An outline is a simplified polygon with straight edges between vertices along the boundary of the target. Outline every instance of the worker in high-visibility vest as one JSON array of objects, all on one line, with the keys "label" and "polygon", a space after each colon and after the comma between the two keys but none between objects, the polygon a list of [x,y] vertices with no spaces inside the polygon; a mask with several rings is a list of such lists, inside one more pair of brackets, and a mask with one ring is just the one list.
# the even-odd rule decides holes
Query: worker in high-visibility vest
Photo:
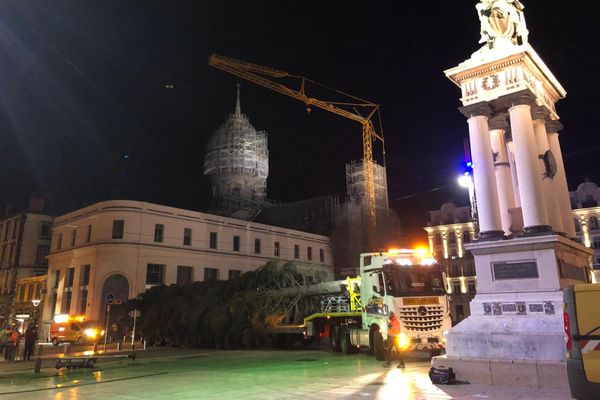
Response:
[{"label": "worker in high-visibility vest", "polygon": [[394,347],[400,359],[398,368],[404,368],[405,366],[401,355],[400,348],[400,323],[394,312],[390,312],[388,323],[387,357],[387,361],[384,365],[385,368],[390,367],[392,359],[392,354]]}]

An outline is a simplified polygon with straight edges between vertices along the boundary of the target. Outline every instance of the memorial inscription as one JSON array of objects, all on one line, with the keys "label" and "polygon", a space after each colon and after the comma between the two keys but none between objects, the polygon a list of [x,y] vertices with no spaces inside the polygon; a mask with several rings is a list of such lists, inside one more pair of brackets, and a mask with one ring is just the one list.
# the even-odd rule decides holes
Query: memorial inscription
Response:
[{"label": "memorial inscription", "polygon": [[492,263],[493,276],[494,280],[528,279],[529,278],[539,278],[537,263],[534,261],[529,261],[525,262],[512,262],[510,263],[506,262]]}]

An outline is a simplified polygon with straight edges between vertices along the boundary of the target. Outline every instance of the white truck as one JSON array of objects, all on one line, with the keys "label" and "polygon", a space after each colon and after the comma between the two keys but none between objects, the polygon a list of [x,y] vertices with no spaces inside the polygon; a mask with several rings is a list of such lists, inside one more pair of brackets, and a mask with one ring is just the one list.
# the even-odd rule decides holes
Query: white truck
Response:
[{"label": "white truck", "polygon": [[[445,278],[440,266],[427,253],[413,250],[391,250],[386,252],[360,254],[360,276],[338,282],[340,289],[339,293],[334,293],[329,289],[321,302],[321,312],[306,317],[303,324],[295,328],[301,329],[306,339],[318,337],[328,337],[334,352],[354,353],[366,347],[379,359],[384,359],[389,315],[393,310],[401,324],[400,346],[403,351],[422,351],[435,356],[445,351],[445,334],[451,326],[451,322]],[[314,287],[311,291],[318,293],[318,288]],[[331,288],[331,282],[324,286]]]}]

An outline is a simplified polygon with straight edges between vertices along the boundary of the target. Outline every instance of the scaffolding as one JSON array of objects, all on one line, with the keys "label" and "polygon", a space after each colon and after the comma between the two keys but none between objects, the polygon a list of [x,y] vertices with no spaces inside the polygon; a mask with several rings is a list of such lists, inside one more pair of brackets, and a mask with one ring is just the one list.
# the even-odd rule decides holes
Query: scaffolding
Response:
[{"label": "scaffolding", "polygon": [[247,116],[241,113],[239,86],[235,111],[213,135],[207,144],[204,161],[204,174],[210,177],[212,186],[214,205],[214,211],[224,214],[233,213],[240,210],[252,211],[260,209],[266,201],[266,195],[267,179],[269,170],[268,161],[267,133],[263,131],[258,131],[251,125]]},{"label": "scaffolding", "polygon": [[[346,164],[346,181],[347,195],[348,199],[360,199],[366,208],[366,195],[364,165],[363,160],[355,160]],[[373,167],[375,190],[375,206],[379,209],[388,209],[389,207],[386,168],[373,161]]]}]

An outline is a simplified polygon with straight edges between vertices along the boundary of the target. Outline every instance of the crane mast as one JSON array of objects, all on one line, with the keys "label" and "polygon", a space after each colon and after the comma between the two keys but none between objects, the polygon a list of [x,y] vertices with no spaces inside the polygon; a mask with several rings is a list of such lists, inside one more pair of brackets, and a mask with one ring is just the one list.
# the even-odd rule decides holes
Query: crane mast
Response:
[{"label": "crane mast", "polygon": [[[377,140],[384,144],[383,134],[376,133],[372,119],[379,109],[379,105],[342,93],[346,96],[352,98],[354,102],[345,103],[321,100],[313,97],[309,97],[305,92],[306,84],[314,82],[304,77],[293,75],[287,72],[223,56],[212,54],[209,58],[209,65],[249,81],[305,103],[308,108],[313,106],[357,122],[362,125],[363,152],[363,164],[365,180],[365,188],[369,226],[367,239],[370,250],[374,250],[377,232],[377,223],[375,189],[373,142]],[[297,90],[268,78],[293,78],[299,80],[300,84]],[[358,107],[367,108],[368,112],[365,117],[357,111]],[[351,106],[353,110],[344,109],[340,106]]]}]

